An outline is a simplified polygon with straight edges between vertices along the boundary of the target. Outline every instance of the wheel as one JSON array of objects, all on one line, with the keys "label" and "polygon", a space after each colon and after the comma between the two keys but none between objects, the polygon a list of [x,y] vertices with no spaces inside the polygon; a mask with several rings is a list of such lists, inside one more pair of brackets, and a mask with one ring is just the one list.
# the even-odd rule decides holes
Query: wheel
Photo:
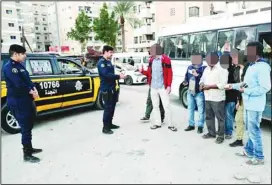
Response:
[{"label": "wheel", "polygon": [[14,117],[11,112],[8,108],[7,105],[4,105],[1,111],[1,124],[2,130],[3,130],[8,133],[11,134],[16,134],[20,132],[20,127],[17,121]]},{"label": "wheel", "polygon": [[188,87],[182,87],[184,88],[180,89],[180,96],[181,102],[185,109],[186,108],[187,109],[188,108],[187,95]]},{"label": "wheel", "polygon": [[98,96],[96,102],[96,108],[100,110],[103,110],[104,108],[104,102],[102,96],[102,94],[99,89]]},{"label": "wheel", "polygon": [[126,85],[132,85],[133,84],[133,80],[131,76],[127,76],[124,81]]}]

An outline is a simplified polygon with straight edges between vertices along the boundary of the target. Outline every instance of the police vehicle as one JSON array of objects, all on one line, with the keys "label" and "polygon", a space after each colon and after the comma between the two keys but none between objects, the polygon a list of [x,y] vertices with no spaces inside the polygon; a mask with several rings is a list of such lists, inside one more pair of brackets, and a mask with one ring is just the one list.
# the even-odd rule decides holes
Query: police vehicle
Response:
[{"label": "police vehicle", "polygon": [[[24,64],[29,74],[39,93],[40,97],[41,98],[35,99],[36,111],[37,116],[49,114],[72,109],[90,106],[95,106],[99,109],[103,109],[103,101],[99,91],[100,83],[99,74],[87,68],[75,61],[69,58],[45,54],[28,54]],[[6,103],[7,97],[7,92],[6,83],[2,71],[1,78],[1,126],[4,131],[11,134],[15,134],[20,132],[20,126],[9,110]],[[1,56],[1,72],[3,67],[9,60],[9,55],[2,53]],[[119,85],[117,85],[117,91],[119,97]]]}]

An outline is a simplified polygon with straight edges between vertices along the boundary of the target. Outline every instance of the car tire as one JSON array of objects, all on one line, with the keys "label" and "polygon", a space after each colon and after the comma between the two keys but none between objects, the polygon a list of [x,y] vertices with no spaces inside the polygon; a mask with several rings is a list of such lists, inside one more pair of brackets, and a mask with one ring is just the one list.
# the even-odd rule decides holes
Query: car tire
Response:
[{"label": "car tire", "polygon": [[187,109],[188,108],[187,95],[188,87],[184,87],[180,89],[180,98],[181,102],[185,109],[186,108]]},{"label": "car tire", "polygon": [[104,108],[104,102],[102,96],[102,94],[99,89],[98,94],[98,96],[96,102],[96,108],[100,110],[103,110]]},{"label": "car tire", "polygon": [[[20,133],[21,130],[19,125],[15,118],[14,117],[11,113],[12,112],[8,109],[7,105],[4,105],[1,110],[1,124],[2,130],[6,132],[7,133],[11,134],[15,134]],[[15,126],[12,126],[13,125]]]},{"label": "car tire", "polygon": [[131,76],[127,76],[124,81],[126,85],[132,85],[133,84],[133,80]]}]

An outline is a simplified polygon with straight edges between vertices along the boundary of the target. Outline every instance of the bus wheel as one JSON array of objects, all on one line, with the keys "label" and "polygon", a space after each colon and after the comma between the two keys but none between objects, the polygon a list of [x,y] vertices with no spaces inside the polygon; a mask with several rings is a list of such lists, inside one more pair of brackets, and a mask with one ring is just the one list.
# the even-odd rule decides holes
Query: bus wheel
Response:
[{"label": "bus wheel", "polygon": [[187,110],[188,104],[187,99],[187,95],[188,87],[184,87],[180,89],[180,98],[181,102],[185,109],[186,108]]}]

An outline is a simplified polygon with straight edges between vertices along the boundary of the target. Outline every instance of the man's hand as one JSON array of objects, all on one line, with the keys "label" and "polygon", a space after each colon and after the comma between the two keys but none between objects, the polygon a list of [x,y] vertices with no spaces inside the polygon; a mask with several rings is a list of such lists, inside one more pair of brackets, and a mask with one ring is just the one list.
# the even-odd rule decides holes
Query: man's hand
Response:
[{"label": "man's hand", "polygon": [[240,105],[238,101],[236,105],[236,110],[238,110]]},{"label": "man's hand", "polygon": [[169,95],[171,92],[171,87],[169,85],[166,90]]},{"label": "man's hand", "polygon": [[192,71],[193,76],[197,77],[198,75],[198,74],[194,68]]},{"label": "man's hand", "polygon": [[39,95],[37,89],[35,87],[35,90],[32,90],[28,93],[31,94],[34,99],[40,98],[39,97]]},{"label": "man's hand", "polygon": [[199,90],[202,91],[204,87],[204,83],[201,83],[199,87]]},{"label": "man's hand", "polygon": [[204,85],[203,90],[210,90],[211,88],[211,86],[209,85]]},{"label": "man's hand", "polygon": [[243,87],[238,90],[242,93],[244,93],[244,87]]},{"label": "man's hand", "polygon": [[232,85],[230,84],[228,84],[224,86],[224,89],[227,90],[231,90],[232,89]]},{"label": "man's hand", "polygon": [[121,73],[120,75],[120,79],[125,79],[126,77],[127,76]]}]

